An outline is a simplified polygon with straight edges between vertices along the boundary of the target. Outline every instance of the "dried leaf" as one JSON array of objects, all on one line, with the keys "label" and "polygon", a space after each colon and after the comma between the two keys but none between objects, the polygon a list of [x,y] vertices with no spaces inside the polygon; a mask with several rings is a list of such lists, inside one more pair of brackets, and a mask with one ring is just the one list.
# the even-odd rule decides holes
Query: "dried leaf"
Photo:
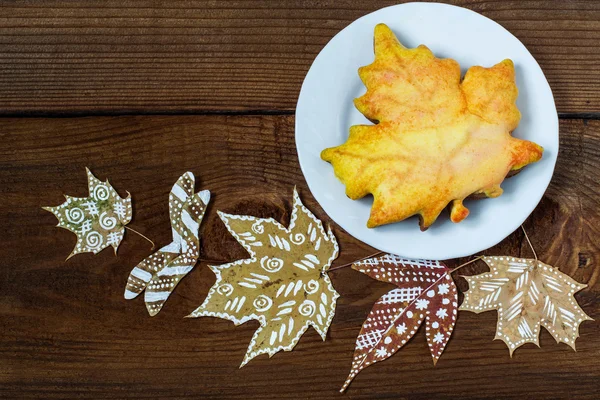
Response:
[{"label": "dried leaf", "polygon": [[108,181],[102,182],[93,175],[90,170],[86,168],[90,196],[83,198],[65,196],[66,200],[63,204],[55,207],[44,207],[42,208],[53,213],[58,219],[58,227],[64,228],[76,234],[77,242],[74,249],[67,259],[76,254],[87,252],[97,253],[107,247],[112,246],[116,254],[119,245],[124,235],[124,226],[131,222],[132,214],[131,196],[128,192],[128,198],[121,198]]},{"label": "dried leaf", "polygon": [[126,299],[133,299],[145,290],[145,301],[148,312],[152,317],[158,313],[175,287],[186,274],[194,267],[199,257],[199,227],[210,199],[210,192],[206,190],[194,194],[195,176],[190,172],[186,172],[178,180],[171,190],[169,198],[169,212],[172,229],[173,241],[139,263],[130,273],[124,295]]},{"label": "dried leaf", "polygon": [[558,342],[563,342],[575,349],[575,341],[579,335],[578,331],[580,323],[591,318],[584,313],[574,298],[574,294],[587,286],[577,282],[567,275],[552,267],[537,260],[508,257],[483,257],[490,268],[490,272],[465,278],[470,285],[460,309],[479,313],[492,310],[498,310],[497,330],[495,339],[502,339],[509,348],[511,356],[515,349],[526,343],[533,343],[539,346],[540,325],[545,327]]},{"label": "dried leaf", "polygon": [[363,369],[372,364],[389,358],[397,351],[414,335],[425,319],[427,341],[435,365],[441,355],[453,331],[457,314],[457,292],[455,284],[450,275],[450,269],[437,261],[415,260],[407,260],[397,256],[388,254],[381,257],[364,260],[353,264],[352,268],[366,274],[372,278],[399,286],[381,297],[374,305],[363,325],[357,339],[351,371],[341,390],[345,390],[355,376]]},{"label": "dried leaf", "polygon": [[272,218],[267,219],[219,213],[228,230],[249,253],[250,258],[218,266],[210,266],[216,276],[216,281],[202,305],[192,313],[190,317],[212,316],[230,320],[237,325],[253,319],[259,321],[260,326],[254,334],[241,366],[260,354],[268,353],[270,357],[280,350],[291,351],[309,325],[314,327],[324,340],[329,326],[333,318],[338,294],[334,289],[328,276],[324,273],[338,254],[338,244],[330,228],[326,233],[321,223],[301,202],[295,189],[294,202],[289,228],[285,228]]},{"label": "dried leaf", "polygon": [[367,226],[374,227],[403,220],[413,215],[420,215],[421,230],[425,230],[435,221],[442,210],[451,202],[451,221],[458,222],[467,217],[469,212],[462,201],[471,194],[495,197],[502,195],[501,183],[509,172],[518,170],[542,157],[543,149],[535,143],[514,138],[509,134],[519,125],[520,113],[515,104],[518,93],[513,62],[507,59],[490,68],[476,66],[469,69],[461,83],[460,65],[452,59],[437,59],[425,45],[410,49],[405,48],[386,25],[380,24],[375,27],[375,59],[372,64],[359,69],[359,74],[368,91],[355,101],[356,108],[377,125],[352,125],[346,144],[323,150],[321,157],[332,164],[335,174],[346,186],[346,194],[352,199],[359,199],[372,192],[374,200]]}]

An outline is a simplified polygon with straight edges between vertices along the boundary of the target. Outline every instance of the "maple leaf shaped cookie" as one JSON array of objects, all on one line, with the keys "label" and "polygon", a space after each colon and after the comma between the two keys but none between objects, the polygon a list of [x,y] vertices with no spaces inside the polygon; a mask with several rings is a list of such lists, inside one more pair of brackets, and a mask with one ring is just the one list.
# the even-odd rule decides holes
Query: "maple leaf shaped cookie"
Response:
[{"label": "maple leaf shaped cookie", "polygon": [[515,103],[518,94],[512,60],[505,60],[490,68],[470,67],[461,83],[460,66],[453,59],[437,59],[428,48],[422,45],[414,49],[405,48],[386,25],[380,24],[374,29],[375,62],[359,69],[359,74],[368,91],[354,102],[357,109],[377,125],[352,125],[347,141],[340,146],[326,149],[321,153],[322,159],[331,163],[337,177],[346,185],[346,194],[352,199],[359,199],[371,193],[374,199],[370,217],[366,226],[373,227],[403,220],[414,215],[419,215],[421,229],[425,230],[435,221],[442,210],[451,202],[451,220],[456,223],[466,218],[469,212],[462,201],[470,195],[496,197],[503,193],[500,185],[506,176],[541,158],[543,150],[538,144],[512,137],[510,133],[517,127],[521,115]]},{"label": "maple leaf shaped cookie", "polygon": [[190,317],[212,316],[230,320],[238,325],[250,320],[257,320],[261,324],[253,336],[241,366],[260,354],[268,353],[270,357],[280,350],[291,351],[309,325],[314,327],[324,340],[334,315],[336,301],[339,296],[325,272],[338,254],[337,242],[331,230],[325,231],[322,224],[301,202],[296,190],[294,190],[293,210],[288,229],[271,218],[267,219],[219,213],[228,230],[249,253],[250,258],[218,266],[209,266],[216,276],[216,281],[202,305],[192,313]]},{"label": "maple leaf shaped cookie", "polygon": [[116,254],[119,245],[124,235],[124,227],[131,221],[132,213],[131,196],[128,192],[128,198],[121,198],[108,181],[102,182],[93,175],[90,170],[86,168],[90,196],[83,198],[72,197],[65,195],[66,201],[61,205],[54,207],[44,207],[42,208],[53,213],[59,221],[57,226],[68,230],[76,234],[77,242],[74,249],[67,259],[76,254],[87,252],[97,253],[107,247],[112,246]]},{"label": "maple leaf shaped cookie", "polygon": [[564,342],[575,350],[575,341],[579,336],[578,329],[582,321],[591,320],[579,306],[572,295],[587,286],[579,283],[555,268],[536,260],[507,257],[483,257],[490,268],[490,272],[474,276],[464,276],[470,285],[460,309],[479,313],[492,310],[498,310],[497,330],[495,339],[501,339],[507,344],[511,357],[515,349],[526,343],[533,343],[539,346],[540,326],[544,326],[558,342]]},{"label": "maple leaf shaped cookie", "polygon": [[195,176],[190,172],[186,172],[178,180],[172,188],[169,198],[169,211],[172,230],[173,241],[139,263],[130,273],[124,295],[126,299],[133,299],[145,290],[144,298],[148,312],[152,316],[156,315],[161,309],[175,287],[185,275],[190,272],[197,262],[200,253],[199,242],[199,228],[210,199],[210,192],[206,190],[194,194]]},{"label": "maple leaf shaped cookie", "polygon": [[457,289],[450,275],[451,270],[438,261],[418,260],[407,260],[395,255],[387,254],[381,257],[368,259],[354,263],[352,268],[380,281],[390,283],[399,286],[381,297],[374,305],[363,325],[357,338],[351,371],[341,390],[344,391],[357,374],[363,369],[370,365],[388,358],[401,348],[414,335],[421,324],[425,320],[427,342],[435,365],[441,355],[453,331],[457,315]]}]

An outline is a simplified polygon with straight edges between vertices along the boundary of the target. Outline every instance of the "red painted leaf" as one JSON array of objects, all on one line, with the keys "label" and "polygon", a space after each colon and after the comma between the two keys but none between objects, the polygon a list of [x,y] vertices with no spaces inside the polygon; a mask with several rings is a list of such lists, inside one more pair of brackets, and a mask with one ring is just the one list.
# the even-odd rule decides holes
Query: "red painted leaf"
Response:
[{"label": "red painted leaf", "polygon": [[351,371],[341,390],[345,390],[352,380],[361,370],[374,363],[387,359],[402,347],[415,333],[424,320],[426,324],[426,335],[429,348],[435,364],[444,350],[454,328],[457,312],[457,292],[456,287],[449,273],[450,269],[437,261],[417,260],[407,260],[397,256],[388,254],[381,257],[364,260],[353,264],[352,268],[364,273],[372,278],[399,286],[384,295],[375,303],[358,336]]}]

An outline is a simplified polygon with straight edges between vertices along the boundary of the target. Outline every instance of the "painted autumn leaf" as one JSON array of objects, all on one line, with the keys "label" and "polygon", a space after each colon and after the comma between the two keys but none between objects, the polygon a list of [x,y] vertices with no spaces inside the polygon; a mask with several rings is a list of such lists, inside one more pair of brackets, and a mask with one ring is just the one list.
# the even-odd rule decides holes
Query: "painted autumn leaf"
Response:
[{"label": "painted autumn leaf", "polygon": [[564,342],[575,350],[575,341],[579,336],[578,330],[581,322],[591,319],[578,305],[573,295],[587,286],[577,282],[567,275],[552,267],[537,260],[508,257],[482,257],[490,268],[490,272],[474,276],[464,276],[470,285],[460,309],[478,313],[494,310],[498,310],[498,321],[495,339],[501,339],[507,344],[511,357],[515,349],[526,343],[533,343],[539,346],[540,326],[544,326],[558,342]]},{"label": "painted autumn leaf", "polygon": [[145,301],[148,312],[152,317],[158,313],[175,287],[186,274],[190,272],[197,262],[200,253],[199,240],[199,227],[210,199],[210,192],[206,190],[194,194],[195,177],[192,172],[187,172],[180,177],[171,190],[169,198],[169,210],[173,241],[139,263],[130,273],[124,295],[126,299],[133,299],[145,290]]},{"label": "painted autumn leaf", "polygon": [[416,260],[407,260],[395,255],[387,254],[381,257],[368,259],[354,263],[352,268],[380,281],[390,283],[399,286],[381,297],[374,305],[363,325],[357,339],[350,373],[340,392],[344,391],[359,372],[370,365],[389,358],[405,344],[414,335],[424,320],[427,342],[435,365],[450,338],[455,325],[457,314],[457,289],[450,275],[450,269],[438,261]]},{"label": "painted autumn leaf", "polygon": [[131,221],[132,213],[131,196],[128,192],[128,198],[121,198],[108,181],[102,182],[93,175],[90,170],[86,168],[90,196],[83,198],[72,197],[65,195],[66,201],[61,205],[54,207],[44,207],[42,208],[53,213],[59,221],[57,226],[68,230],[76,234],[77,242],[74,249],[67,259],[76,254],[87,252],[97,253],[107,247],[112,246],[116,254],[119,245],[124,235],[125,226]]},{"label": "painted autumn leaf", "polygon": [[346,194],[354,200],[373,193],[374,200],[367,226],[374,227],[403,220],[414,215],[419,215],[421,230],[427,229],[447,205],[451,203],[451,220],[456,223],[467,217],[469,212],[462,201],[470,195],[496,197],[503,193],[500,185],[506,176],[541,158],[543,150],[538,144],[512,137],[511,133],[520,122],[520,113],[515,104],[518,95],[513,62],[507,59],[490,68],[476,66],[469,68],[462,82],[459,64],[453,59],[437,59],[428,48],[422,45],[413,49],[405,48],[386,25],[380,24],[375,27],[374,43],[375,59],[373,63],[359,69],[359,75],[367,89],[366,93],[355,100],[355,107],[376,125],[352,125],[347,141],[339,146],[323,150],[321,157],[332,164],[335,174],[346,187]]},{"label": "painted autumn leaf", "polygon": [[331,230],[325,231],[321,222],[301,203],[298,193],[294,190],[293,209],[288,229],[284,227],[272,218],[264,219],[248,216],[231,215],[218,212],[229,231],[250,254],[250,258],[218,266],[209,266],[216,276],[216,280],[203,304],[192,313],[190,317],[212,316],[230,320],[238,325],[250,320],[257,320],[261,324],[253,336],[241,366],[260,354],[272,355],[281,350],[290,352],[310,325],[320,334],[323,340],[334,316],[336,300],[339,296],[325,272],[339,253],[337,242]]}]

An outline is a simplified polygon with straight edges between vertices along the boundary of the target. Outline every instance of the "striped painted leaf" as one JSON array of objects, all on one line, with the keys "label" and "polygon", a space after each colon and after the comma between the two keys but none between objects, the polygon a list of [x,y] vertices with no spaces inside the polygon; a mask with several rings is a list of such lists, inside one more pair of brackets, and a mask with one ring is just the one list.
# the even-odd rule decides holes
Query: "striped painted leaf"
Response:
[{"label": "striped painted leaf", "polygon": [[580,284],[558,270],[537,260],[508,257],[483,257],[490,268],[489,272],[474,276],[465,277],[470,285],[460,309],[477,313],[493,310],[498,310],[498,318],[496,338],[504,341],[509,349],[511,356],[514,350],[525,343],[533,343],[539,346],[540,326],[544,326],[558,342],[564,342],[575,350],[575,341],[579,335],[578,331],[580,323],[590,319],[579,306],[573,295],[588,285]]},{"label": "striped painted leaf", "polygon": [[248,216],[231,215],[219,212],[220,217],[229,231],[250,254],[250,258],[218,266],[209,266],[216,275],[216,280],[203,304],[192,313],[190,317],[212,316],[230,320],[238,325],[250,320],[257,320],[261,324],[253,336],[241,366],[260,354],[273,355],[279,351],[291,351],[310,325],[320,334],[323,340],[334,316],[336,300],[339,296],[325,272],[338,254],[338,244],[330,228],[327,233],[320,222],[301,202],[295,189],[290,226],[286,228],[273,219],[264,219]]},{"label": "striped painted leaf", "polygon": [[186,172],[178,180],[171,190],[169,198],[169,212],[172,229],[173,241],[139,263],[130,273],[124,295],[126,299],[133,299],[145,290],[144,298],[148,312],[152,316],[156,315],[161,309],[169,296],[179,282],[195,265],[199,257],[199,239],[198,234],[200,225],[210,198],[210,192],[206,190],[194,194],[195,176],[190,172]]},{"label": "striped painted leaf", "polygon": [[344,391],[357,374],[366,367],[390,357],[410,340],[425,320],[425,333],[434,364],[437,362],[450,338],[455,325],[457,314],[457,289],[450,275],[450,269],[438,261],[416,260],[407,260],[395,255],[387,254],[377,258],[372,258],[354,263],[352,268],[380,281],[398,286],[384,295],[374,305],[358,335],[350,373],[341,390]]}]

